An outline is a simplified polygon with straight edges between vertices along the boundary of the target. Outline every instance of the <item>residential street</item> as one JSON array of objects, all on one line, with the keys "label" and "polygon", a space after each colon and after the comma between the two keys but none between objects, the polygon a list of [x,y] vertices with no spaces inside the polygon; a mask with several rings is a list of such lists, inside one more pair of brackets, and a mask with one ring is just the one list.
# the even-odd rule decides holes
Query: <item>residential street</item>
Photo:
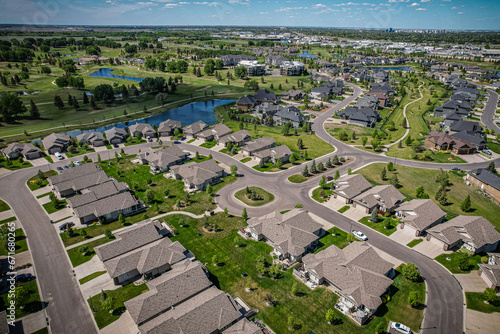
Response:
[{"label": "residential street", "polygon": [[486,105],[481,116],[481,121],[488,129],[492,129],[495,130],[495,134],[500,134],[500,129],[496,123],[495,124],[493,120],[495,117],[495,113],[497,108],[498,100],[499,98],[497,93],[492,90],[488,90],[489,97]]}]

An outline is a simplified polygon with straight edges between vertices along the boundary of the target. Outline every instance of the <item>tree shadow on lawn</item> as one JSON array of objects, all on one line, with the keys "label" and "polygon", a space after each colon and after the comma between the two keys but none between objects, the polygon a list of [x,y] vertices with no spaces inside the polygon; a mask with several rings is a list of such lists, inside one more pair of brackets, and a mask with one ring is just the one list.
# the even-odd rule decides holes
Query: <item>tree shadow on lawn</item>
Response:
[{"label": "tree shadow on lawn", "polygon": [[211,282],[219,289],[220,289],[220,283],[218,277],[213,274],[209,271],[208,272],[208,277]]}]

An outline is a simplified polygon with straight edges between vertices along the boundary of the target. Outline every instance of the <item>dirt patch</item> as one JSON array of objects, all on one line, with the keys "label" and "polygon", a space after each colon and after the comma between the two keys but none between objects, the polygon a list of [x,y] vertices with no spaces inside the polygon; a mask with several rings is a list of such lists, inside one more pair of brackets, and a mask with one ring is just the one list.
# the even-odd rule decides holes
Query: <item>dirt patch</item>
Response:
[{"label": "dirt patch", "polygon": [[208,85],[197,89],[195,90],[197,91],[203,91],[207,89],[213,87],[209,85]]}]

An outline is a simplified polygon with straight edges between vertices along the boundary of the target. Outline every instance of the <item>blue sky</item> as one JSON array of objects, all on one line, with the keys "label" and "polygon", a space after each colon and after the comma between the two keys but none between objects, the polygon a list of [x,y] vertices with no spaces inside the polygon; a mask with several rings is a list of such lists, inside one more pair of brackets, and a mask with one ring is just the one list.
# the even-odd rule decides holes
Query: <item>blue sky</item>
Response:
[{"label": "blue sky", "polygon": [[48,24],[77,25],[237,25],[266,26],[309,26],[332,27],[388,28],[458,29],[500,30],[500,1],[496,0],[368,0],[352,1],[312,0],[210,0],[204,1],[180,0],[0,0],[0,24]]}]

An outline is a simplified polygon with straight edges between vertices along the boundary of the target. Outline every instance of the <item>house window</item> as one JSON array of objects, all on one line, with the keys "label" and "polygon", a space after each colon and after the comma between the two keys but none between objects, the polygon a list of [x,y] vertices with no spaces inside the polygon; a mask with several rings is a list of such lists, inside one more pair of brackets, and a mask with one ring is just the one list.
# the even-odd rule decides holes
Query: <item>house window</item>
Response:
[{"label": "house window", "polygon": [[125,274],[124,275],[125,278],[129,278],[129,274],[127,273]]}]

